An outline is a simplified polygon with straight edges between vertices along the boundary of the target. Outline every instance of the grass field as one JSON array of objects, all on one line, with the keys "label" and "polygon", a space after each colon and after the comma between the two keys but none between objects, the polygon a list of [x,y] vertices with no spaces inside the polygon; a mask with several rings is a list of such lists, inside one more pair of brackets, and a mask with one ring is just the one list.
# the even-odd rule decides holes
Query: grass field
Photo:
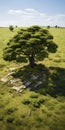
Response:
[{"label": "grass field", "polygon": [[[58,49],[56,53],[54,54],[50,54],[48,58],[41,62],[42,64],[42,66],[38,65],[37,68],[35,66],[34,70],[29,67],[28,64],[19,63],[13,62],[10,63],[3,60],[3,50],[6,46],[6,44],[8,41],[10,39],[16,34],[19,29],[17,28],[16,27],[12,33],[8,28],[0,28],[0,130],[65,130],[65,29],[63,28],[51,28],[49,29],[50,33],[54,36],[54,42],[58,45]],[[27,79],[28,82],[26,83],[31,83],[30,88],[24,89],[23,90],[21,93],[11,88],[15,86],[15,85],[20,86],[22,85],[20,84],[26,85],[24,84]],[[32,79],[31,74],[34,74],[40,78],[39,80],[44,84],[39,86],[38,90],[34,89],[36,82],[38,82],[38,79],[34,80]],[[45,80],[41,78],[45,76],[46,77]]]}]

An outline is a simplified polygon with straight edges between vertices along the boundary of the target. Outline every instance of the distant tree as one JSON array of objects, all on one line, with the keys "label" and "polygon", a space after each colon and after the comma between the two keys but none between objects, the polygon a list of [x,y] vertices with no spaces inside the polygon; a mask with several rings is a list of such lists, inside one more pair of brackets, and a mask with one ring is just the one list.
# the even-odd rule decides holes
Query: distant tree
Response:
[{"label": "distant tree", "polygon": [[9,27],[10,32],[11,31],[15,30],[14,29],[14,28],[11,24]]},{"label": "distant tree", "polygon": [[17,28],[19,26],[16,25],[15,27]]},{"label": "distant tree", "polygon": [[55,28],[58,28],[57,24],[56,26],[55,24]]},{"label": "distant tree", "polygon": [[50,27],[48,24],[47,28],[49,29]]},{"label": "distant tree", "polygon": [[58,28],[60,28],[59,25]]},{"label": "distant tree", "polygon": [[25,62],[29,61],[30,66],[33,67],[34,67],[37,61],[39,61],[43,60],[43,59],[48,57],[49,53],[55,53],[57,50],[57,46],[53,41],[53,37],[54,36],[50,35],[49,31],[38,26],[32,26],[30,27],[25,29],[21,29],[16,36],[12,37],[14,38],[10,40],[7,44],[8,46],[4,49],[3,56],[4,60],[9,61],[16,60],[17,62],[21,61],[19,62]]}]

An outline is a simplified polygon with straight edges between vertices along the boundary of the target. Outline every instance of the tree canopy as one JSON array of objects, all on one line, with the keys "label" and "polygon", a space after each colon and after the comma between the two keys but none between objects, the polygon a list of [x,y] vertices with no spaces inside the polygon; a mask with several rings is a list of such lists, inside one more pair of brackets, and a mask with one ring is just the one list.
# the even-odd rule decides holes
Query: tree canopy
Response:
[{"label": "tree canopy", "polygon": [[10,40],[9,41],[7,44],[7,46],[4,50],[3,55],[4,60],[9,61],[16,60],[18,62],[25,62],[29,61],[29,62],[32,68],[33,66],[34,68],[35,62],[43,60],[43,59],[48,57],[50,51],[50,53],[55,53],[57,51],[57,47],[58,47],[53,41],[53,37],[49,32],[48,30],[44,29],[43,28],[36,25],[34,26],[32,26],[24,29],[20,29],[20,31]]},{"label": "tree canopy", "polygon": [[14,29],[13,25],[10,25],[9,28],[10,31],[13,31]]}]

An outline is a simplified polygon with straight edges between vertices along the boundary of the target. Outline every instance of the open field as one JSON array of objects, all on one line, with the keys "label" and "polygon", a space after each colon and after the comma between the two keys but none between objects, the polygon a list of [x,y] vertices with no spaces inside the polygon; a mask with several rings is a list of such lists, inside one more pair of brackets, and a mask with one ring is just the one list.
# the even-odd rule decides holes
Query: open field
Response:
[{"label": "open field", "polygon": [[[19,63],[13,62],[10,63],[3,60],[2,56],[3,52],[3,50],[6,46],[6,44],[8,41],[10,39],[16,34],[19,29],[17,28],[16,27],[12,33],[8,28],[0,28],[0,130],[65,130],[65,29],[63,28],[51,28],[49,29],[50,33],[54,36],[54,42],[58,45],[58,49],[56,53],[54,54],[50,54],[48,58],[41,62],[43,66],[39,65],[38,64],[37,69],[35,66],[34,70],[29,67],[28,64]],[[19,86],[20,88],[21,84],[24,88],[19,90],[11,89],[15,86],[17,87]],[[41,84],[43,85],[39,84],[37,91],[35,88],[37,81],[39,83],[43,83]],[[26,88],[25,83],[25,82],[30,84],[30,88]]]}]

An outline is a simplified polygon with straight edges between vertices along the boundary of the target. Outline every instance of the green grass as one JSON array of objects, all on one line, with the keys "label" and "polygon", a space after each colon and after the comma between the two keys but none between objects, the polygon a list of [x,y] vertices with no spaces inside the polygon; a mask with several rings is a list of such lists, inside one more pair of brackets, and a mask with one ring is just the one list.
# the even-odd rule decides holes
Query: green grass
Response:
[{"label": "green grass", "polygon": [[[7,78],[7,74],[13,72],[13,78],[17,80],[20,79],[23,84],[27,80],[31,82],[31,84],[30,88],[32,88],[32,90],[26,89],[21,93],[19,93],[11,89],[13,85],[10,82],[10,78],[12,78],[8,76],[8,80],[9,81],[5,82],[0,81],[0,130],[44,130],[65,130],[65,30],[64,28],[60,28],[56,29],[57,28],[51,28],[49,29],[50,33],[54,36],[54,41],[58,46],[58,51],[54,54],[50,54],[48,59],[46,59],[40,63],[42,63],[42,66],[40,65],[34,68],[34,70],[22,63],[23,64],[19,63],[17,64],[14,62],[8,63],[10,62],[5,62],[2,57],[3,51],[3,50],[6,46],[6,44],[10,38],[11,38],[16,34],[19,29],[17,28],[12,32],[7,28],[0,28],[0,79],[4,77]],[[36,91],[34,88],[34,86],[36,82],[33,78],[32,80],[31,74],[35,74],[36,75],[41,76],[41,80],[43,73],[46,78],[45,82],[43,79],[43,85],[40,85],[39,89]],[[14,71],[9,70],[13,67],[13,68],[17,67],[18,68]],[[16,81],[17,85],[20,85],[17,83]],[[44,63],[45,66],[43,66]]]},{"label": "green grass", "polygon": [[52,66],[56,67],[65,68],[65,35],[64,37],[65,32],[65,28],[60,28],[58,29],[52,28],[49,29],[50,33],[54,36],[54,42],[58,45],[58,49],[56,53],[54,54],[50,54],[49,56],[49,60],[47,59],[43,62],[48,66]]}]

